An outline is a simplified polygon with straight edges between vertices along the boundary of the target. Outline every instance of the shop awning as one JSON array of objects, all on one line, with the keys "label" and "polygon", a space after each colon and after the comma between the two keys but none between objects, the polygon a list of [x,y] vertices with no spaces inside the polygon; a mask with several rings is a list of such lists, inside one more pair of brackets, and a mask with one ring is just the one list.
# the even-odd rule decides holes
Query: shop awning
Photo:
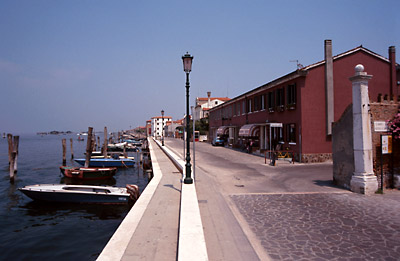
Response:
[{"label": "shop awning", "polygon": [[224,135],[226,130],[231,126],[222,126],[217,129],[217,133],[215,134],[220,135]]},{"label": "shop awning", "polygon": [[247,137],[255,135],[254,134],[254,130],[260,126],[259,124],[247,124],[249,125],[244,125],[240,128],[239,132],[239,136]]}]

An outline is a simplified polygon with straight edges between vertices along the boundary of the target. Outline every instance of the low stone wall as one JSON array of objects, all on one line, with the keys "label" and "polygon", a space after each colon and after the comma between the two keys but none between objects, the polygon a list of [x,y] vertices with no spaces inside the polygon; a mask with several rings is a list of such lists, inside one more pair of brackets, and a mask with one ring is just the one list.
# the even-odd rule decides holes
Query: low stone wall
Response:
[{"label": "low stone wall", "polygon": [[353,114],[352,105],[349,105],[344,112],[339,120],[333,124],[332,133],[333,171],[333,181],[335,185],[341,186],[350,189],[350,183],[354,170],[354,162],[353,139]]},{"label": "low stone wall", "polygon": [[[333,124],[332,146],[333,160],[333,179],[335,184],[346,188],[350,188],[350,183],[354,170],[353,134],[353,128],[352,105],[350,104],[338,121]],[[386,134],[386,132],[376,132],[374,129],[374,122],[379,121],[387,121],[393,119],[394,115],[398,112],[400,104],[399,101],[389,101],[385,100],[381,102],[372,102],[370,105],[373,154],[373,160],[374,172],[377,177],[380,187],[381,177],[381,157],[380,134]],[[400,181],[399,177],[400,173],[400,141],[393,141],[393,155],[383,155],[383,163],[384,187],[389,187],[393,186],[399,188],[400,186]]]},{"label": "low stone wall", "polygon": [[[372,139],[374,160],[373,161],[374,171],[378,178],[379,186],[381,186],[381,149],[380,138],[381,134],[387,134],[384,132],[374,132],[374,123],[377,121],[387,121],[393,119],[394,115],[399,111],[400,105],[400,101],[392,101],[384,100],[381,102],[374,102],[370,104],[371,113]],[[400,184],[399,184],[397,175],[400,175],[399,168],[400,170],[400,141],[393,140],[392,149],[394,154],[383,155],[383,182],[384,187],[389,187],[393,186],[399,188]]]},{"label": "low stone wall", "polygon": [[[316,154],[302,154],[301,157],[301,162],[304,163],[315,163],[324,162],[332,160],[332,153],[318,153]],[[297,161],[296,157],[295,158]]]}]

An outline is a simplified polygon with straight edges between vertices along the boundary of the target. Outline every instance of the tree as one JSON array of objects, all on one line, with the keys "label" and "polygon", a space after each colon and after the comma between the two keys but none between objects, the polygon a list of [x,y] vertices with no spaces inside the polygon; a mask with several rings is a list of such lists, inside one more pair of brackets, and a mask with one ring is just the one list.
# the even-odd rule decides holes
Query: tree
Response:
[{"label": "tree", "polygon": [[400,112],[396,114],[392,120],[388,122],[388,124],[389,132],[393,135],[394,139],[400,139]]}]

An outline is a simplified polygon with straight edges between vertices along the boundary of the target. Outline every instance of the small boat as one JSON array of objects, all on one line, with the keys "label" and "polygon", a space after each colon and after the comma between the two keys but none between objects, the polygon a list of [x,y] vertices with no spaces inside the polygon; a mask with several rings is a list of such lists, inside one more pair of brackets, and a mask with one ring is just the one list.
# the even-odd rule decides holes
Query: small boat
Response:
[{"label": "small boat", "polygon": [[[91,158],[89,163],[89,167],[134,167],[135,162],[133,159],[125,158],[113,159],[115,158],[105,158],[107,159],[101,158]],[[75,159],[75,160],[78,164],[83,165],[85,164],[85,159]]]},{"label": "small boat", "polygon": [[108,168],[90,168],[76,167],[64,166],[60,166],[60,170],[63,174],[65,176],[71,178],[90,180],[101,179],[108,179],[112,178],[115,174],[117,170],[118,169],[114,167]]},{"label": "small boat", "polygon": [[115,204],[126,204],[133,201],[136,201],[139,196],[139,190],[137,185],[129,185],[125,188],[118,187],[104,186],[80,185],[52,184],[39,184],[22,187],[18,189],[27,196],[35,200],[51,202],[78,203],[92,203]]},{"label": "small boat", "polygon": [[[107,158],[120,159],[128,159],[133,160],[136,158],[133,156],[127,156],[127,157],[120,155],[114,156],[115,155],[111,156],[108,156],[105,158],[109,159]],[[93,156],[92,154],[91,159],[104,159],[104,156],[100,155],[102,156]]]}]

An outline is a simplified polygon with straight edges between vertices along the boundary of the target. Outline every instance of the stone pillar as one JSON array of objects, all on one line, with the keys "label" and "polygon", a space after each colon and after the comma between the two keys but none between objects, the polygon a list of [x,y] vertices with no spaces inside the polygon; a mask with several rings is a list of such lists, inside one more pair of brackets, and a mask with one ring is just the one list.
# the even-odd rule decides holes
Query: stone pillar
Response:
[{"label": "stone pillar", "polygon": [[370,107],[369,103],[368,86],[368,82],[372,77],[372,75],[368,75],[364,70],[364,66],[360,64],[355,67],[355,75],[349,78],[352,83],[353,109],[353,137],[354,159],[354,172],[350,182],[351,190],[354,192],[365,194],[373,194],[378,188],[378,182],[373,170],[373,159],[372,142],[371,123],[369,111]]},{"label": "stone pillar", "polygon": [[260,132],[259,136],[260,134],[259,143],[260,151],[264,149],[265,149],[265,126],[260,126],[260,130],[259,134]]},{"label": "stone pillar", "polygon": [[332,124],[334,121],[334,88],[333,83],[334,85],[333,76],[333,68],[332,45],[332,41],[330,40],[325,40],[325,87],[326,109],[326,134],[328,135],[332,135]]}]

